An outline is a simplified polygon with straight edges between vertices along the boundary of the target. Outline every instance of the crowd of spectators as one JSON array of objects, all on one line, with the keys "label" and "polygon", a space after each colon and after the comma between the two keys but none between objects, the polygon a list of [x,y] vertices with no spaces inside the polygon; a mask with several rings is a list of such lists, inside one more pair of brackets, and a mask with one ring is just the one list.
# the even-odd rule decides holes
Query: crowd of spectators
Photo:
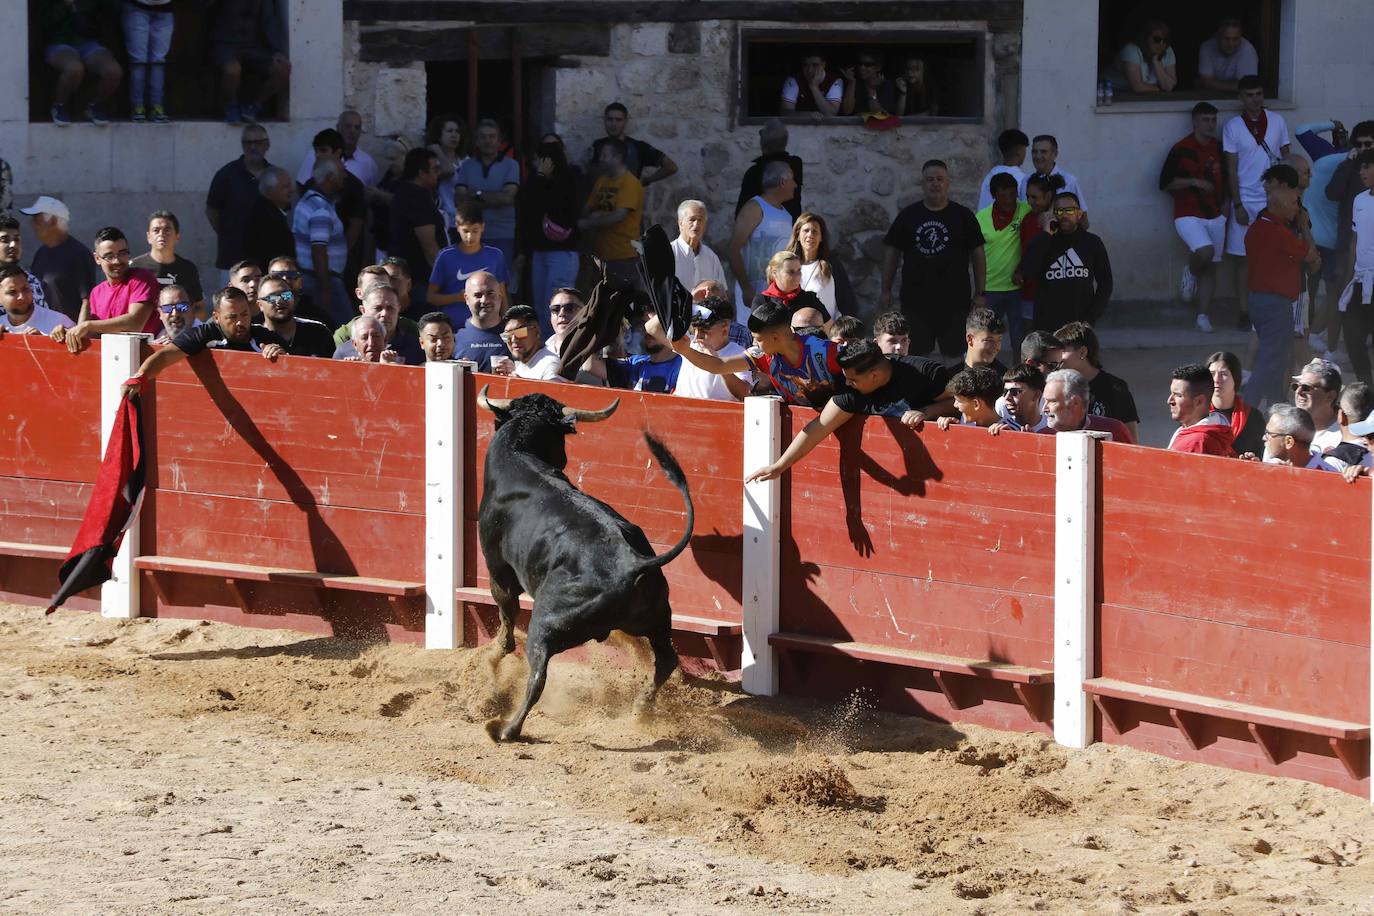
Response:
[{"label": "crowd of spectators", "polygon": [[[146,218],[147,252],[134,257],[124,231],[106,226],[89,247],[69,235],[70,212],[47,195],[25,208],[41,246],[25,268],[18,220],[0,217],[0,332],[47,334],[77,353],[102,332],[145,332],[160,348],[139,373],[147,379],[181,358],[212,348],[258,351],[270,359],[302,357],[413,365],[467,359],[483,372],[728,401],[766,393],[819,412],[763,478],[778,474],[856,414],[885,415],[916,428],[982,427],[994,435],[1092,430],[1129,444],[1140,440],[1140,415],[1128,384],[1105,369],[1095,324],[1110,308],[1114,281],[1106,242],[1091,230],[1084,188],[1060,163],[1057,138],[1007,129],[997,139],[1002,161],[983,178],[976,210],[950,198],[951,167],[935,158],[920,167],[921,199],[898,212],[884,236],[878,302],[860,303],[824,214],[801,208],[803,161],[789,152],[786,125],[772,120],[760,130],[761,154],[746,174],[723,253],[706,243],[712,216],[702,200],[681,200],[670,250],[675,280],[693,300],[692,321],[669,338],[646,304],[650,282],[641,258],[645,186],[678,172],[670,157],[629,133],[629,110],[617,102],[604,108],[604,134],[576,165],[558,134],[541,136],[528,160],[510,146],[497,120],[481,120],[471,132],[453,115],[434,119],[426,146],[396,149],[384,168],[361,148],[362,117],[347,110],[287,170],[272,163],[268,128],[251,122],[240,132],[241,153],[214,173],[205,213],[217,237],[215,264],[202,270],[178,252],[182,221],[167,209]],[[1301,466],[1368,469],[1369,346],[1374,335],[1374,123],[1307,125],[1298,134],[1316,164],[1292,155],[1287,125],[1267,108],[1259,80],[1230,66],[1243,50],[1223,24],[1208,79],[1232,80],[1243,110],[1218,133],[1217,110],[1204,102],[1192,111],[1192,131],[1168,152],[1159,187],[1174,197],[1176,229],[1191,251],[1182,290],[1199,295],[1198,330],[1206,332],[1216,273],[1229,254],[1258,344],[1249,363],[1224,350],[1158,381],[1176,427],[1169,449],[1297,463],[1297,442],[1314,456]],[[866,97],[896,107],[917,83],[915,69],[890,84],[870,57],[855,80],[808,58],[783,105],[846,112]],[[1358,382],[1346,385],[1328,351],[1288,379],[1304,300],[1328,347],[1343,328]],[[635,299],[611,344],[573,357],[569,344],[615,290]],[[1167,60],[1145,58],[1160,90],[1169,88]],[[1124,76],[1148,80],[1130,55],[1123,55]],[[145,61],[145,91],[155,92],[154,61]],[[1164,29],[1152,22],[1140,38],[1152,44]]]}]

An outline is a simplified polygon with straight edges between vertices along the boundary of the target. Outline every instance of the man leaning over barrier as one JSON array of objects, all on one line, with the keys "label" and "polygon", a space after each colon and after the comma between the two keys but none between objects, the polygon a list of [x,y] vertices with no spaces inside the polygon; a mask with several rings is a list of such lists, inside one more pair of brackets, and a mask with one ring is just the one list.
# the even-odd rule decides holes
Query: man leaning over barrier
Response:
[{"label": "man leaning over barrier", "polygon": [[847,346],[839,352],[838,360],[848,386],[831,398],[818,417],[810,421],[795,438],[778,460],[751,473],[744,482],[773,480],[801,459],[856,414],[882,415],[899,419],[904,425],[919,430],[928,419],[953,415],[953,396],[946,391],[949,381],[948,369],[935,360],[912,356],[896,357],[885,355],[874,342],[865,340]]},{"label": "man leaning over barrier", "polygon": [[227,287],[215,293],[212,320],[186,329],[174,337],[170,345],[161,348],[145,359],[133,376],[121,386],[121,394],[126,397],[141,390],[143,384],[152,380],[170,366],[210,348],[260,352],[264,358],[273,361],[286,352],[283,340],[275,333],[260,325],[252,324],[252,311],[246,293],[234,287]]}]

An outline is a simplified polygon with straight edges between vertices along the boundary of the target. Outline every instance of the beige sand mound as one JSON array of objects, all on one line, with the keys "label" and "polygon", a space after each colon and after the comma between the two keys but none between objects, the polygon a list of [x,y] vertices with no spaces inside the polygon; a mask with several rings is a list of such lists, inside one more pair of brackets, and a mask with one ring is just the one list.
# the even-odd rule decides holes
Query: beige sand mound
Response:
[{"label": "beige sand mound", "polygon": [[[525,662],[487,649],[437,652],[183,621],[107,621],[93,615],[0,606],[0,714],[8,764],[0,775],[0,817],[10,842],[0,867],[0,910],[40,911],[99,881],[115,881],[145,911],[209,912],[215,905],[172,905],[166,874],[215,887],[227,903],[262,897],[278,910],[392,912],[569,910],[582,906],[703,912],[713,908],[877,912],[1056,912],[1341,913],[1374,911],[1374,867],[1363,846],[1374,824],[1366,801],[1315,786],[1184,764],[1104,745],[1069,753],[1041,735],[1009,734],[874,713],[862,696],[833,706],[745,697],[728,685],[673,676],[648,716],[633,711],[650,674],[633,647],[609,644],[584,651],[584,665],[556,659],[544,698],[526,724],[526,741],[493,745],[482,725],[508,711],[524,692]],[[205,864],[231,846],[233,866],[214,871]],[[317,896],[295,899],[303,868]],[[248,880],[257,896],[245,897],[231,880]]]}]

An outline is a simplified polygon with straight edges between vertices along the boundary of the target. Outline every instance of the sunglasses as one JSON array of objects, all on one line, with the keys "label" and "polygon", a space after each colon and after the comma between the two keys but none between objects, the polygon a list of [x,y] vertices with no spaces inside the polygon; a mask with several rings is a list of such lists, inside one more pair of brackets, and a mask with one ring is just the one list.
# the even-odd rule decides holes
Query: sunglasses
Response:
[{"label": "sunglasses", "polygon": [[550,305],[549,309],[551,314],[573,313],[581,309],[580,305],[573,303],[556,303]]},{"label": "sunglasses", "polygon": [[1061,363],[1057,361],[1049,361],[1029,359],[1025,361],[1027,365],[1047,372],[1056,370],[1060,368]]},{"label": "sunglasses", "polygon": [[1054,211],[1055,215],[1061,216],[1068,215],[1074,215],[1081,212],[1080,208],[1076,207],[1065,207],[1061,208],[1055,208]]},{"label": "sunglasses", "polygon": [[183,302],[178,302],[159,306],[159,310],[164,314],[183,313],[188,311],[190,307],[189,303]]},{"label": "sunglasses", "polygon": [[523,340],[528,337],[531,331],[531,327],[527,325],[504,332],[499,336],[508,343],[518,340]]},{"label": "sunglasses", "polygon": [[301,276],[301,272],[294,270],[286,270],[284,271],[275,271],[269,274],[270,277],[291,281],[298,280]]},{"label": "sunglasses", "polygon": [[1169,37],[1164,35],[1151,35],[1151,41],[1155,43],[1166,44],[1169,42]]},{"label": "sunglasses", "polygon": [[1009,398],[1016,398],[1029,389],[1018,387],[1007,387],[1004,391],[1005,396]]},{"label": "sunglasses", "polygon": [[278,305],[284,302],[290,302],[294,301],[294,293],[288,290],[286,291],[280,291],[269,294],[262,297],[263,300],[274,305]]}]

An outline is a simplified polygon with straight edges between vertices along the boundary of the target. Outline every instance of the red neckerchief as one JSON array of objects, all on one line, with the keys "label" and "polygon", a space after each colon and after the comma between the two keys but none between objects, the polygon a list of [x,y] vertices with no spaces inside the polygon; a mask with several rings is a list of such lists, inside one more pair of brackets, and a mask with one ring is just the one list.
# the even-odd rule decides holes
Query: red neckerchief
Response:
[{"label": "red neckerchief", "polygon": [[764,295],[773,297],[789,303],[801,292],[801,286],[789,292],[783,292],[777,286],[775,281],[770,281],[769,285],[764,291]]},{"label": "red neckerchief", "polygon": [[1254,139],[1257,145],[1263,148],[1268,149],[1265,139],[1268,123],[1267,110],[1262,109],[1259,119],[1252,122],[1242,111],[1242,120]]},{"label": "red neckerchief", "polygon": [[995,230],[1000,231],[1008,226],[1014,219],[1016,215],[1016,211],[1015,207],[1010,213],[1003,214],[996,206],[993,206],[991,213],[992,224]]}]

